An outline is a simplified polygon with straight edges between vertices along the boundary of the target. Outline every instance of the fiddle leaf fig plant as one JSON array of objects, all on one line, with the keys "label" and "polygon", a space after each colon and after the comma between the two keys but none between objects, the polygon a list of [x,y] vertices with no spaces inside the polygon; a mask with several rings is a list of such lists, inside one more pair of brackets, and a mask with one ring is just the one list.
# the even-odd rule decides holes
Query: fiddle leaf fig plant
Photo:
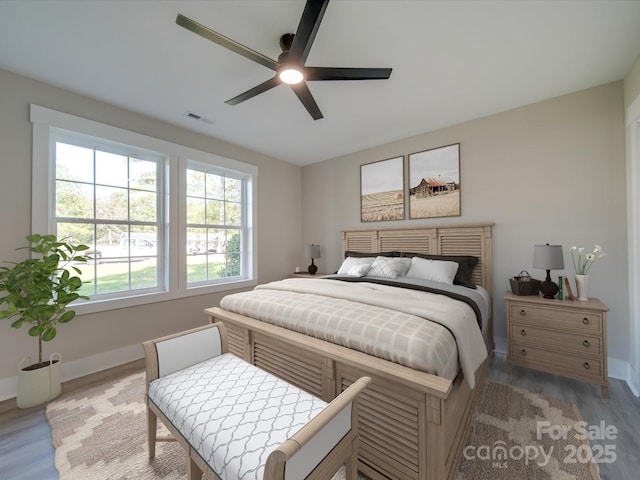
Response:
[{"label": "fiddle leaf fig plant", "polygon": [[29,325],[28,335],[38,338],[38,363],[36,368],[42,365],[42,343],[53,340],[56,336],[58,325],[71,321],[75,316],[75,311],[66,309],[75,300],[89,298],[78,293],[82,285],[81,270],[74,264],[78,262],[86,262],[87,258],[78,253],[90,249],[85,245],[68,243],[66,239],[58,240],[55,235],[32,234],[26,237],[30,245],[18,249],[28,249],[31,253],[30,258],[18,263],[11,263],[11,267],[0,266],[0,294],[5,293],[0,299],[0,319],[13,319],[12,328],[19,328],[24,324]]}]

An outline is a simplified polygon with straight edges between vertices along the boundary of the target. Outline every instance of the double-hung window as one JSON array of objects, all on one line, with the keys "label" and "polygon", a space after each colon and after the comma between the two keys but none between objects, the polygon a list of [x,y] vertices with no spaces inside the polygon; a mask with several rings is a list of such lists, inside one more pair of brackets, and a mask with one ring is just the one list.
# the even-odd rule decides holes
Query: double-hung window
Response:
[{"label": "double-hung window", "polygon": [[228,174],[214,167],[201,163],[188,161],[186,172],[186,217],[187,283],[191,286],[223,281],[228,278],[241,276],[243,268],[243,246],[245,242],[243,229],[245,210],[243,201],[245,184],[241,176]]},{"label": "double-hung window", "polygon": [[54,131],[51,137],[55,183],[55,214],[52,219],[52,228],[59,238],[69,238],[75,243],[83,243],[90,247],[86,255],[93,260],[82,267],[83,286],[80,293],[96,298],[118,297],[133,292],[139,294],[163,290],[164,266],[162,260],[164,229],[163,215],[162,174],[163,157],[157,154],[67,132]]},{"label": "double-hung window", "polygon": [[91,298],[75,307],[79,314],[255,285],[255,197],[258,168],[234,160],[32,105],[31,116],[33,127],[33,233],[51,233],[74,242],[88,245],[89,262],[77,265],[82,271],[83,286],[81,292]]}]

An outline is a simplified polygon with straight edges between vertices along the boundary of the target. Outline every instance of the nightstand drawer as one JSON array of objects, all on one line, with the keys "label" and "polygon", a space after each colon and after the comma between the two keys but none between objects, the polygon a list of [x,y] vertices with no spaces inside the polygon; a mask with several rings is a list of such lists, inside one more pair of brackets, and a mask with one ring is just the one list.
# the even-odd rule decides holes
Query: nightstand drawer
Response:
[{"label": "nightstand drawer", "polygon": [[535,305],[512,303],[510,306],[510,317],[512,321],[526,322],[528,325],[557,330],[565,330],[581,334],[589,334],[600,335],[602,332],[602,317],[597,313],[586,311],[560,310],[556,308],[548,308]]},{"label": "nightstand drawer", "polygon": [[602,355],[601,340],[600,336],[578,335],[571,333],[552,331],[532,326],[529,323],[520,321],[512,321],[510,328],[510,337],[513,342],[518,342],[519,344],[575,354],[600,357]]},{"label": "nightstand drawer", "polygon": [[584,356],[576,356],[535,348],[519,343],[515,338],[510,346],[510,355],[513,363],[554,373],[572,376],[574,378],[597,381],[602,379],[603,366],[602,365],[602,360]]}]

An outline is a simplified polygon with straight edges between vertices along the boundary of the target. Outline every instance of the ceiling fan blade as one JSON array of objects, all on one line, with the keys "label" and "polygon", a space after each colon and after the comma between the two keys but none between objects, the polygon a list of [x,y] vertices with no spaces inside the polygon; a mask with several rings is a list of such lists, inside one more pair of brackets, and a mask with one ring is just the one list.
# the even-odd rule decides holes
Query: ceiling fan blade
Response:
[{"label": "ceiling fan blade", "polygon": [[329,1],[330,0],[307,0],[301,19],[288,55],[288,60],[294,63],[304,64],[307,58],[323,16]]},{"label": "ceiling fan blade", "polygon": [[276,61],[257,52],[225,36],[214,31],[203,25],[178,13],[176,20],[177,24],[199,35],[249,59],[275,71],[277,71],[280,65]]},{"label": "ceiling fan blade", "polygon": [[268,80],[235,97],[228,100],[224,103],[231,105],[236,105],[247,100],[272,88],[282,83],[278,76],[276,76]]},{"label": "ceiling fan blade", "polygon": [[295,84],[291,85],[292,89],[313,118],[315,120],[323,118],[323,116],[308,87],[305,81]]},{"label": "ceiling fan blade", "polygon": [[387,79],[391,76],[392,68],[353,68],[331,67],[305,67],[306,81],[333,80],[364,80]]}]

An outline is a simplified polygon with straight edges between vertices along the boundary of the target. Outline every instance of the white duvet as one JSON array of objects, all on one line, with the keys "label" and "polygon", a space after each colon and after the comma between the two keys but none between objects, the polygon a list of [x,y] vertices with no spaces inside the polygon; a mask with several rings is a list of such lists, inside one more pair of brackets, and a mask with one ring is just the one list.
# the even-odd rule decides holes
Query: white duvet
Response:
[{"label": "white duvet", "polygon": [[[388,320],[382,330],[389,328],[388,322],[398,320],[397,328],[407,337],[412,338],[411,325],[424,329],[427,324],[422,319],[431,320],[446,327],[432,326],[441,332],[432,349],[416,342],[415,353],[433,357],[435,351],[440,350],[452,333],[457,343],[457,360],[454,364],[454,371],[441,375],[447,378],[455,377],[458,363],[470,388],[475,387],[475,371],[487,357],[486,347],[473,309],[467,304],[444,295],[365,282],[354,283],[319,278],[315,279],[288,279],[257,286],[254,291],[230,295],[222,299],[221,307],[228,310],[316,336],[317,332],[324,328],[329,329],[318,337],[331,341],[334,334],[346,337],[335,342],[353,348],[352,342],[358,344],[365,335],[374,341],[373,349],[378,348],[383,336],[373,323],[352,328],[349,315],[354,315],[355,311],[371,306],[371,317],[380,316],[380,312],[388,312]],[[318,325],[329,315],[343,317],[333,326]],[[286,302],[293,304],[311,302],[304,309],[286,306]],[[451,344],[446,354],[456,353],[456,344]],[[411,359],[397,362],[414,367]],[[285,297],[284,291],[299,295],[292,298]],[[370,352],[355,345],[356,349],[378,355],[378,351]],[[365,319],[369,314],[364,309],[359,315]],[[391,349],[408,350],[402,344]],[[269,292],[278,293],[273,299],[268,297]],[[331,332],[332,327],[341,332]],[[346,313],[341,316],[342,307]],[[307,323],[303,328],[299,323]]]}]

